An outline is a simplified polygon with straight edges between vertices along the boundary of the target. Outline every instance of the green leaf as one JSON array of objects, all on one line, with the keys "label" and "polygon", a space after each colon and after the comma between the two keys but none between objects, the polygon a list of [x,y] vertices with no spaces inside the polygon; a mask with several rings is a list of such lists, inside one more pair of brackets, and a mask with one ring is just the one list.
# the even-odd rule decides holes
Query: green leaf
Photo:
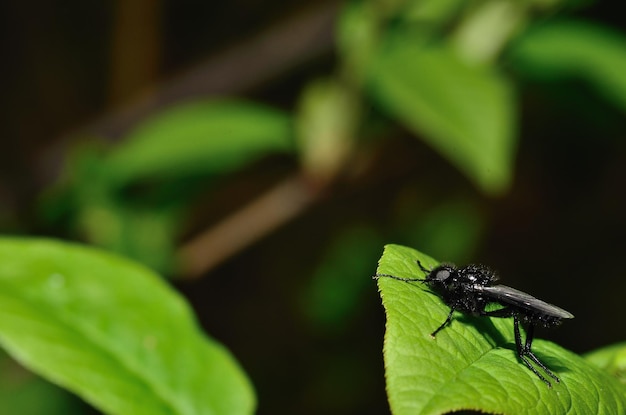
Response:
[{"label": "green leaf", "polygon": [[348,87],[332,80],[320,80],[310,84],[302,93],[296,122],[297,140],[304,168],[307,172],[307,176],[325,181],[331,179],[340,171],[345,168],[346,163],[353,149],[355,131],[359,120],[360,106],[357,98]]},{"label": "green leaf", "polygon": [[[548,341],[538,340],[533,341],[533,350],[562,380],[549,388],[517,359],[511,319],[474,318],[457,314],[450,325],[437,334],[436,340],[429,335],[446,319],[449,309],[437,295],[418,282],[408,283],[387,278],[379,278],[378,283],[387,317],[384,351],[388,396],[393,415],[413,414],[438,414],[464,410],[471,410],[501,414],[535,414],[539,413],[578,414],[586,413],[603,414],[626,413],[626,397],[623,387],[614,379],[579,356]],[[415,263],[418,258],[427,269],[438,264],[432,258],[410,248],[394,245],[387,245],[376,272],[411,278],[424,278],[423,273]]]},{"label": "green leaf", "polygon": [[337,51],[346,77],[355,85],[361,85],[364,79],[368,61],[370,60],[377,41],[380,23],[382,17],[376,3],[365,1],[346,1],[339,15],[336,30]]},{"label": "green leaf", "polygon": [[445,23],[449,23],[451,19],[455,17],[467,6],[467,2],[463,0],[418,0],[416,1],[410,1],[406,3],[405,17],[412,20],[416,23],[427,24],[434,25],[432,24],[442,25]]},{"label": "green leaf", "polygon": [[565,77],[574,77],[587,81],[602,94],[626,110],[626,52],[626,38],[623,34],[605,27],[586,22],[568,21],[557,21],[538,25],[528,31],[511,48],[510,55],[515,65],[535,77],[547,79],[561,79]]},{"label": "green leaf", "polygon": [[107,160],[107,167],[117,182],[122,184],[155,176],[182,177],[186,175],[202,173],[221,173],[228,172],[260,156],[275,152],[284,152],[292,150],[292,142],[291,121],[289,116],[279,111],[254,104],[235,101],[200,101],[178,105],[143,123],[127,136],[122,144],[117,147]]},{"label": "green leaf", "polygon": [[381,51],[370,75],[373,94],[390,113],[426,141],[486,192],[493,193],[502,192],[510,185],[516,146],[514,99],[510,82],[492,67],[468,64],[447,48],[434,45],[427,46],[411,41],[409,37],[403,37],[398,40],[389,42]]},{"label": "green leaf", "polygon": [[590,362],[606,371],[619,380],[622,384],[626,385],[626,342],[620,343],[604,347],[586,354],[584,357]]},{"label": "green leaf", "polygon": [[409,217],[404,218],[403,227],[403,234],[407,235],[403,239],[408,245],[427,246],[430,252],[436,256],[448,258],[453,261],[461,261],[472,257],[476,247],[480,245],[480,240],[484,232],[486,219],[484,214],[474,205],[466,199],[448,201],[435,205],[429,210],[421,212],[417,216],[414,210]]},{"label": "green leaf", "polygon": [[101,251],[56,241],[40,239],[0,238],[0,343],[13,357],[32,370],[77,394],[106,413],[124,415],[251,414],[255,405],[254,394],[247,378],[227,349],[203,334],[186,302],[157,275],[140,265]]},{"label": "green leaf", "polygon": [[174,252],[175,248],[174,243],[178,229],[180,216],[175,208],[156,206],[145,207],[124,205],[115,200],[101,200],[97,204],[95,200],[83,206],[76,216],[77,233],[87,239],[90,243],[138,261],[154,270],[158,270],[167,273],[175,268]]}]

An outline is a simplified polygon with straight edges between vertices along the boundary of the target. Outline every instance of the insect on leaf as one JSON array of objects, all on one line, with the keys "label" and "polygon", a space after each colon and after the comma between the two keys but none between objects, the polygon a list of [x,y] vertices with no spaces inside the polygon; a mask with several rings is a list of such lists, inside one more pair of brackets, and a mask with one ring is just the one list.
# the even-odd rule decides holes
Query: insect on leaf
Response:
[{"label": "insect on leaf", "polygon": [[[535,353],[560,377],[561,381],[550,389],[517,359],[511,319],[466,316],[456,312],[452,323],[433,338],[429,334],[447,318],[450,309],[441,298],[420,282],[408,283],[387,278],[379,278],[378,283],[387,318],[384,352],[388,397],[393,415],[416,414],[437,414],[465,410],[474,410],[489,413],[520,414],[553,413],[566,414],[583,413],[610,414],[626,412],[626,396],[619,382],[575,354],[549,341],[535,340],[533,347]],[[395,245],[386,245],[376,273],[408,278],[425,278],[424,272],[415,264],[418,259],[428,270],[438,264],[433,259],[411,248]]]}]

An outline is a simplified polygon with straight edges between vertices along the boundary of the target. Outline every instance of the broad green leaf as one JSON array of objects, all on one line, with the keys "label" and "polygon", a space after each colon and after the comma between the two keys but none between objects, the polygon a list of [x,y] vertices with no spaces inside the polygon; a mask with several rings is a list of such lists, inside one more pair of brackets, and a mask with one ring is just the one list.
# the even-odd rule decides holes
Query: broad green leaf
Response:
[{"label": "broad green leaf", "polygon": [[[536,414],[540,413],[567,414],[609,414],[626,413],[626,397],[622,385],[606,373],[577,355],[545,340],[534,340],[533,351],[562,379],[550,389],[517,359],[511,319],[470,317],[457,313],[450,326],[445,328],[433,339],[429,334],[446,319],[449,309],[439,297],[419,282],[409,283],[381,277],[378,282],[387,318],[384,351],[388,396],[393,415],[437,414],[466,410],[503,414]],[[410,248],[394,245],[387,245],[376,272],[411,278],[425,277],[416,264],[417,258],[428,268],[437,264],[435,260]]]},{"label": "broad green leaf", "polygon": [[438,151],[486,192],[497,193],[506,190],[511,181],[516,144],[514,96],[510,82],[492,67],[467,64],[447,48],[435,45],[427,46],[410,41],[410,37],[402,37],[395,41],[391,41],[382,49],[370,74],[372,92],[389,113],[405,124]]},{"label": "broad green leaf", "polygon": [[140,265],[95,249],[44,239],[0,238],[0,343],[13,357],[38,374],[74,392],[107,414],[121,415],[250,414],[254,410],[255,400],[251,385],[235,360],[225,348],[203,334],[186,302],[157,275]]},{"label": "broad green leaf", "polygon": [[107,167],[117,182],[124,183],[156,176],[179,177],[191,174],[204,173],[221,173],[230,171],[258,157],[269,153],[290,151],[292,147],[291,121],[288,115],[279,111],[250,103],[234,101],[200,101],[178,105],[144,122],[128,135],[107,160]]},{"label": "broad green leaf", "polygon": [[626,342],[616,344],[604,347],[586,354],[585,357],[588,361],[606,371],[617,378],[621,382],[626,386]]},{"label": "broad green leaf", "polygon": [[537,25],[523,35],[511,48],[510,55],[516,66],[537,77],[552,79],[561,79],[565,77],[574,77],[587,81],[601,93],[612,100],[626,111],[626,35],[592,23],[572,21],[559,21]]}]

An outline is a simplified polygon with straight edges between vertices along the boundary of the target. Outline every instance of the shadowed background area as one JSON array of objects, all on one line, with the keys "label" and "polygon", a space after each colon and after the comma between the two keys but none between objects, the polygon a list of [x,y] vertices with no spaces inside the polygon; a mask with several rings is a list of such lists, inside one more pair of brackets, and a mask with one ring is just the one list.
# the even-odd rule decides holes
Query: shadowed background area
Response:
[{"label": "shadowed background area", "polygon": [[[625,339],[626,327],[620,319],[626,280],[621,262],[626,250],[626,117],[626,39],[616,6],[606,2],[537,0],[520,5],[513,1],[316,1],[302,2],[237,0],[233,2],[154,1],[4,3],[0,6],[2,67],[0,81],[0,228],[5,234],[44,235],[99,246],[144,263],[165,276],[189,299],[207,333],[225,345],[238,359],[256,387],[260,414],[375,414],[388,412],[382,356],[384,317],[375,283],[371,279],[385,243],[410,245],[440,260],[458,263],[481,262],[498,271],[503,282],[572,312],[577,317],[556,330],[536,333],[580,354]],[[30,373],[3,355],[0,359],[0,414],[82,414],[96,411]]]}]

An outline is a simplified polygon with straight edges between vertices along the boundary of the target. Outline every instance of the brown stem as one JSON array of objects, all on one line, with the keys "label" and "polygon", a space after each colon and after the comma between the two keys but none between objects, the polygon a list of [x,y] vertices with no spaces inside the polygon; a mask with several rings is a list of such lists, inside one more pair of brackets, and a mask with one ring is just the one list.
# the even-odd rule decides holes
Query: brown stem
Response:
[{"label": "brown stem", "polygon": [[177,257],[182,267],[182,277],[188,279],[198,278],[204,273],[299,214],[320,196],[320,190],[312,186],[301,176],[293,176],[284,180],[261,196],[212,227],[197,236],[179,249]]}]

